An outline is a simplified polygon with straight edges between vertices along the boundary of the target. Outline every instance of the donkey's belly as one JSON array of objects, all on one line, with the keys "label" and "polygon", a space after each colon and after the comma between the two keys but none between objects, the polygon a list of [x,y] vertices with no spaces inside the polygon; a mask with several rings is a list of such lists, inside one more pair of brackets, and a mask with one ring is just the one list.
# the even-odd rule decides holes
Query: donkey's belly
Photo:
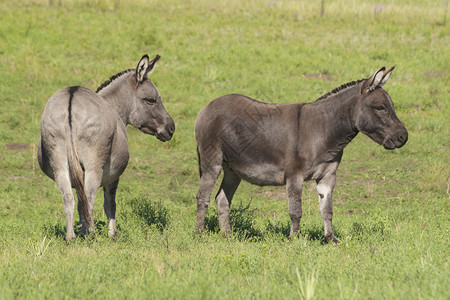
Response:
[{"label": "donkey's belly", "polygon": [[103,169],[102,182],[101,186],[105,186],[110,184],[115,181],[119,178],[126,168],[128,162],[129,156],[128,150],[127,152],[122,153],[122,155],[113,157],[114,156],[110,156]]},{"label": "donkey's belly", "polygon": [[276,165],[267,163],[261,163],[259,164],[240,165],[234,164],[230,164],[228,167],[238,175],[242,179],[256,185],[263,186],[275,186],[286,185],[285,170]]},{"label": "donkey's belly", "polygon": [[118,179],[125,169],[128,163],[129,157],[129,152],[127,138],[126,130],[123,124],[118,122],[117,125],[116,131],[113,138],[110,151],[109,156],[103,168],[102,182],[102,186],[108,185]]}]

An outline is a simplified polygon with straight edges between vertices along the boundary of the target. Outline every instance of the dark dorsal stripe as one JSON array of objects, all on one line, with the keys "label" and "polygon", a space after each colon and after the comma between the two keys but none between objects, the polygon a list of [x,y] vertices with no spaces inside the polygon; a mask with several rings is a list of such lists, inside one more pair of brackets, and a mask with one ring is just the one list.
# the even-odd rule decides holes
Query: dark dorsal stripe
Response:
[{"label": "dark dorsal stripe", "polygon": [[134,69],[129,69],[118,73],[110,77],[108,80],[101,84],[101,86],[97,88],[96,93],[100,92],[101,90],[110,84],[116,79],[127,73],[131,71],[134,71]]},{"label": "dark dorsal stripe", "polygon": [[74,86],[69,88],[69,94],[68,111],[68,121],[70,130],[72,130],[72,102],[74,95],[78,90],[81,87],[77,86]]},{"label": "dark dorsal stripe", "polygon": [[356,85],[360,83],[366,79],[360,79],[362,80],[352,81],[347,83],[340,86],[336,88],[324,95],[317,99],[316,102],[327,98],[332,95],[336,94],[341,91],[348,88]]}]

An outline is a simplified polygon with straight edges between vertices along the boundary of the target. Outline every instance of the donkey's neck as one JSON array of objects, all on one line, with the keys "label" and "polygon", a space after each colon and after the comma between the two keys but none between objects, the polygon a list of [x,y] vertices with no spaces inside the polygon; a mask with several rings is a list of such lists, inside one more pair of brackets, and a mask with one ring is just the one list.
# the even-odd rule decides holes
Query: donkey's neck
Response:
[{"label": "donkey's neck", "polygon": [[124,75],[119,78],[115,80],[105,87],[98,92],[98,95],[102,97],[106,102],[110,104],[111,108],[116,111],[119,116],[124,124],[125,125],[129,125],[129,116],[132,109],[131,106],[133,102],[131,99],[133,97],[131,87],[132,85],[125,82],[131,79],[126,75]]},{"label": "donkey's neck", "polygon": [[352,119],[353,111],[357,98],[359,89],[357,86],[345,90],[321,100],[307,105],[308,110],[307,115],[308,120],[314,124],[316,128],[313,132],[318,135],[316,140],[319,148],[323,150],[320,155],[324,155],[324,160],[333,160],[342,154],[342,150],[348,145],[357,134],[358,130],[354,127]]}]

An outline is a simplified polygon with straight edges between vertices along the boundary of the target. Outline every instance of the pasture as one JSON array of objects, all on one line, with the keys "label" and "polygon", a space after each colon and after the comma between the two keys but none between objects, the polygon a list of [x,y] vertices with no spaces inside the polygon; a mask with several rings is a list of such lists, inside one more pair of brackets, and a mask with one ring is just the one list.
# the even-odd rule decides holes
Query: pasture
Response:
[{"label": "pasture", "polygon": [[[448,299],[450,295],[449,245],[450,107],[450,34],[446,1],[413,0],[347,1],[325,1],[324,16],[320,17],[320,1],[258,0],[194,1],[120,0],[71,1],[67,0],[0,1],[0,299],[78,298],[89,299],[160,299]],[[409,131],[409,139],[404,148],[388,151],[360,133],[346,148],[339,168],[333,197],[334,209],[333,226],[339,245],[325,244],[314,182],[308,182],[303,191],[303,211],[299,238],[289,240],[289,215],[284,187],[259,187],[243,182],[236,193],[231,210],[232,235],[224,237],[219,232],[217,209],[213,198],[207,214],[205,235],[195,236],[196,196],[199,180],[194,125],[198,111],[216,97],[231,93],[241,93],[271,103],[310,102],[346,82],[366,78],[379,68],[397,66],[385,88],[393,99],[397,114]],[[117,238],[108,239],[108,222],[103,210],[103,189],[98,190],[94,218],[97,231],[87,239],[78,237],[75,242],[65,244],[65,217],[60,193],[55,183],[40,170],[36,158],[40,119],[46,102],[55,91],[68,86],[81,85],[94,90],[112,75],[135,66],[145,53],[162,56],[151,77],[160,92],[166,109],[175,121],[176,129],[171,141],[164,143],[127,126],[131,160],[121,178],[117,194]]]}]

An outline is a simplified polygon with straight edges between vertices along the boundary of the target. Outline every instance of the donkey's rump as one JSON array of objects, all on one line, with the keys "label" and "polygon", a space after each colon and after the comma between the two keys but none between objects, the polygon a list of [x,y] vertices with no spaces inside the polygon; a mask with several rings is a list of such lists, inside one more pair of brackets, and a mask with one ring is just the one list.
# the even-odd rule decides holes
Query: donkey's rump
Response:
[{"label": "donkey's rump", "polygon": [[[118,115],[105,104],[104,100],[94,92],[86,88],[80,87],[69,87],[56,92],[49,100],[44,111],[41,126],[41,134],[46,137],[43,141],[42,145],[43,151],[47,152],[52,151],[60,154],[56,156],[54,154],[51,159],[50,164],[64,165],[67,158],[67,143],[72,142],[75,150],[83,169],[90,168],[102,169],[108,160],[108,156],[114,152],[127,152],[127,148],[112,149],[112,144],[126,145],[126,136],[121,132],[126,129],[120,121]],[[108,167],[108,171],[123,172],[124,167],[117,167],[113,165]],[[111,174],[113,178],[121,174]],[[45,169],[50,171],[52,169],[47,167]],[[65,139],[65,143],[59,142]],[[122,128],[116,128],[121,125]]]}]

